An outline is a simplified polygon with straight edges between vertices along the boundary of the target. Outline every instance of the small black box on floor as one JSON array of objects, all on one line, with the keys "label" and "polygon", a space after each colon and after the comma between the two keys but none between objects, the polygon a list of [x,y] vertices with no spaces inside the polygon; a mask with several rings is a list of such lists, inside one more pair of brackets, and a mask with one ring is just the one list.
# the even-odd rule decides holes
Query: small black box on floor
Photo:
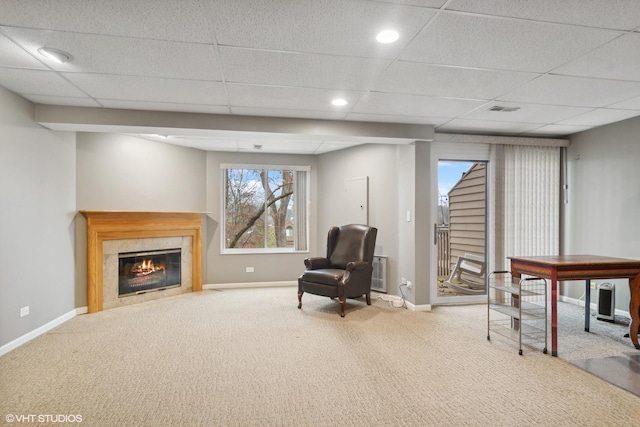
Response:
[{"label": "small black box on floor", "polygon": [[615,321],[615,284],[607,282],[598,285],[597,290],[598,295],[597,314],[597,320]]}]

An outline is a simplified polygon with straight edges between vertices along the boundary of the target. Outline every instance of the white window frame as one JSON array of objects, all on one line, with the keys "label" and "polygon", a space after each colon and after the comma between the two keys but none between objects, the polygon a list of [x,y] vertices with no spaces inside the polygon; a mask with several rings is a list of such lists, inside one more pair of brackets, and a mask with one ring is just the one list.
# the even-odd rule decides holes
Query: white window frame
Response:
[{"label": "white window frame", "polygon": [[[307,165],[288,165],[266,164],[252,164],[220,163],[221,187],[220,195],[221,223],[220,242],[221,254],[256,254],[295,253],[309,253],[309,222],[310,214],[309,210],[310,198],[310,175],[311,167]],[[299,192],[294,189],[294,198],[296,211],[302,207],[303,211],[298,216],[296,213],[296,227],[299,233],[303,231],[304,235],[303,249],[293,248],[226,248],[226,207],[225,203],[226,185],[226,169],[258,169],[281,170],[289,170],[297,172],[305,172],[306,176],[306,181],[302,190],[306,193],[305,201],[300,201],[296,196]],[[298,187],[298,177],[295,178],[294,187]],[[304,224],[298,225],[300,218]]]}]

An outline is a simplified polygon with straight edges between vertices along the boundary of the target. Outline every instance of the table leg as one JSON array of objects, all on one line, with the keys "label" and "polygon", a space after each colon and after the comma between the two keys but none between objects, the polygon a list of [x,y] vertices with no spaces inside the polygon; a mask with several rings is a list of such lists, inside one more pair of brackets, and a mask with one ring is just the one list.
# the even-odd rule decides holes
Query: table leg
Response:
[{"label": "table leg", "polygon": [[634,344],[635,348],[640,350],[640,345],[638,339],[638,335],[640,327],[640,274],[629,281],[630,293],[629,311],[631,318],[631,323],[629,329],[629,334],[633,344]]},{"label": "table leg", "polygon": [[590,287],[591,280],[587,278],[586,282],[585,301],[585,331],[589,333],[590,321],[590,295],[591,285]]},{"label": "table leg", "polygon": [[558,356],[557,347],[557,272],[553,271],[551,275],[551,330],[552,352],[552,356],[556,357]]}]

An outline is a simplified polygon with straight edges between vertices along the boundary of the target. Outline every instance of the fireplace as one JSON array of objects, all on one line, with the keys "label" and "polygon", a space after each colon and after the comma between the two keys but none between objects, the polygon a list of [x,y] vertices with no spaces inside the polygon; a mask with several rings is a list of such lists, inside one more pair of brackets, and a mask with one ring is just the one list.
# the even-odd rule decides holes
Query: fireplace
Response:
[{"label": "fireplace", "polygon": [[[82,228],[82,222],[78,220],[79,234],[86,233],[87,311],[93,313],[112,308],[149,301],[190,292],[202,291],[202,228],[203,212],[153,212],[131,211],[80,211],[86,221],[86,227]],[[146,252],[158,250],[168,250],[172,248],[181,248],[181,257],[180,286],[174,286],[162,292],[137,291],[127,296],[119,297],[119,255],[123,253]],[[79,265],[82,265],[82,251],[78,251],[79,257]]]},{"label": "fireplace", "polygon": [[118,297],[135,295],[151,291],[163,290],[181,286],[181,248],[174,248],[174,249],[134,252],[119,253],[118,258]]}]

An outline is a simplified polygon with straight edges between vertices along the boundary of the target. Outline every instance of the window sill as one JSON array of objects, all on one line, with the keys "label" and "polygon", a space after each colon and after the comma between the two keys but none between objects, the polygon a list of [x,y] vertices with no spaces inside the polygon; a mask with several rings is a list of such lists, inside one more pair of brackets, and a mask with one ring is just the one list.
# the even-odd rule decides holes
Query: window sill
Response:
[{"label": "window sill", "polygon": [[265,249],[247,249],[235,250],[223,249],[221,251],[221,255],[263,255],[286,254],[307,254],[310,252],[307,250],[301,250]]}]

